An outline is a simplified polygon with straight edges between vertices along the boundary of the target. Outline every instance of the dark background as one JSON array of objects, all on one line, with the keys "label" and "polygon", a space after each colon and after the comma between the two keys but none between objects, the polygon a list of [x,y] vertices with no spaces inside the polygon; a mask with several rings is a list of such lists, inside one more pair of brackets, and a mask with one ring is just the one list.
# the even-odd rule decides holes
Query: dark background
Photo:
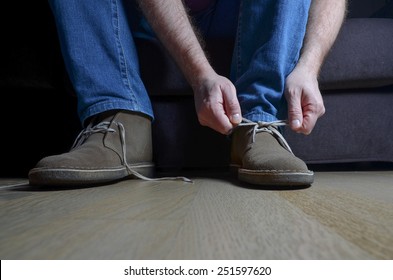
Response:
[{"label": "dark background", "polygon": [[[0,177],[26,177],[28,170],[34,166],[38,160],[45,156],[64,152],[69,149],[81,128],[76,112],[76,100],[71,86],[64,70],[52,14],[46,1],[7,1],[11,3],[3,4],[0,13],[1,39],[0,64],[0,89],[1,93],[0,110],[1,128],[0,136],[1,140],[0,151],[1,158],[0,165]],[[387,0],[351,0],[349,4],[349,17],[393,17],[393,1]]]}]

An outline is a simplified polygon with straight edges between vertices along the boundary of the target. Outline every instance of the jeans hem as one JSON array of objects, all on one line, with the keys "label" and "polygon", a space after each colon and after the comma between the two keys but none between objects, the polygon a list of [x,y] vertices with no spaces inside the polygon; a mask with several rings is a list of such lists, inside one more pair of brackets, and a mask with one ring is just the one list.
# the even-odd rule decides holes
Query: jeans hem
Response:
[{"label": "jeans hem", "polygon": [[154,115],[152,109],[147,107],[148,108],[143,108],[139,106],[135,106],[134,104],[130,104],[129,102],[109,102],[107,103],[100,103],[90,107],[89,109],[82,113],[81,112],[80,119],[82,124],[83,124],[85,120],[92,116],[111,110],[126,110],[143,114],[150,118],[153,122],[154,120]]},{"label": "jeans hem", "polygon": [[261,121],[266,122],[270,122],[278,120],[276,116],[263,112],[252,112],[244,114],[243,113],[243,118],[245,118],[251,121],[256,122]]}]

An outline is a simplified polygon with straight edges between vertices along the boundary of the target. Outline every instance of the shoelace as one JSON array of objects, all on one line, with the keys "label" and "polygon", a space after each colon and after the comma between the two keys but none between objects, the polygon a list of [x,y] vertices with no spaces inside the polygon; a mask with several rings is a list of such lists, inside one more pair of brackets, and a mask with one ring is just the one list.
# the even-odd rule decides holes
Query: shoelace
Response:
[{"label": "shoelace", "polygon": [[[249,120],[245,118],[243,118],[241,123],[237,126],[253,126],[252,132],[252,142],[255,143],[255,138],[257,133],[264,132],[268,133],[272,135],[279,141],[282,146],[290,152],[293,153],[289,145],[277,128],[281,126],[286,126],[288,122],[284,120],[280,120],[269,122],[265,122],[261,121],[255,122]],[[126,148],[125,135],[125,129],[122,123],[119,122],[115,122],[119,129],[121,143],[122,149],[122,163],[127,169],[130,174],[137,178],[148,181],[176,180],[180,180],[185,182],[192,183],[192,181],[188,178],[180,176],[181,177],[167,177],[151,178],[147,177],[132,169],[132,168],[128,163],[126,157],[127,152]],[[79,146],[89,137],[93,134],[102,132],[104,133],[108,132],[112,133],[117,131],[109,127],[111,122],[102,122],[94,126],[90,124],[83,130],[79,134],[74,142],[71,149],[73,149]]]},{"label": "shoelace", "polygon": [[[118,122],[114,122],[119,129],[122,151],[122,156],[121,160],[123,165],[126,167],[129,174],[137,178],[147,181],[161,181],[166,180],[179,181],[183,181],[189,183],[193,181],[188,178],[180,176],[181,177],[168,177],[150,178],[143,175],[136,171],[131,167],[127,161],[126,154],[127,154],[125,129],[122,123]],[[94,126],[90,124],[83,130],[79,134],[74,142],[71,149],[73,149],[79,146],[89,137],[93,134],[102,132],[104,133],[108,132],[113,133],[117,130],[109,127],[111,122],[102,122]]]},{"label": "shoelace", "polygon": [[71,150],[79,146],[90,136],[95,133],[106,132],[115,132],[115,130],[110,128],[109,127],[110,123],[108,122],[102,122],[94,126],[90,123],[87,127],[80,132],[76,138],[71,148]]},{"label": "shoelace", "polygon": [[252,141],[254,144],[256,134],[262,132],[266,132],[272,135],[279,141],[282,146],[290,152],[293,153],[289,145],[277,128],[281,126],[285,126],[287,125],[287,121],[283,120],[279,120],[270,122],[265,122],[261,121],[255,122],[249,120],[243,117],[243,121],[237,126],[253,126],[252,135]]}]

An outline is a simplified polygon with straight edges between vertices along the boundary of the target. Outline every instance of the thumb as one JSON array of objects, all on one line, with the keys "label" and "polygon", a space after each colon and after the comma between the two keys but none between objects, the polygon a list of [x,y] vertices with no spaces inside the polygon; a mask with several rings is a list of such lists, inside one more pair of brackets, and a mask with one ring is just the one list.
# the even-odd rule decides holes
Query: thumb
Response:
[{"label": "thumb", "polygon": [[222,88],[222,91],[224,100],[224,104],[225,112],[229,119],[231,123],[235,125],[239,124],[242,120],[241,108],[239,102],[237,98],[236,91],[235,87],[233,85]]},{"label": "thumb", "polygon": [[303,118],[303,112],[301,104],[300,95],[298,94],[290,94],[287,99],[288,107],[288,117],[289,125],[292,130],[297,131],[302,128]]}]

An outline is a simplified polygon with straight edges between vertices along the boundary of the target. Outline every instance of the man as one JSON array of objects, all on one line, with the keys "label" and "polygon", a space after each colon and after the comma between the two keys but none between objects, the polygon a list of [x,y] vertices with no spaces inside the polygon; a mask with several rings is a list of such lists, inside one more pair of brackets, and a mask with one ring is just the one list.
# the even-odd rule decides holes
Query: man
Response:
[{"label": "man", "polygon": [[[319,70],[341,27],[346,9],[346,0],[305,0],[297,1],[275,0],[215,0],[185,1],[186,5],[180,0],[138,0],[138,6],[130,0],[75,0],[71,1],[49,0],[55,16],[65,64],[78,98],[78,110],[81,121],[87,127],[79,136],[73,149],[68,153],[44,158],[29,173],[30,183],[42,185],[81,185],[110,182],[131,177],[147,179],[152,176],[153,167],[151,140],[151,122],[154,117],[149,99],[138,71],[138,58],[132,36],[156,36],[171,54],[194,91],[196,110],[200,124],[232,137],[231,164],[237,171],[239,179],[246,182],[263,185],[310,185],[313,181],[313,172],[309,171],[305,163],[294,155],[277,128],[286,123],[279,120],[286,118],[291,129],[299,133],[310,134],[317,120],[325,111],[317,79]],[[228,26],[236,26],[231,30],[223,30],[236,38],[230,78],[218,75],[211,66],[201,46],[199,33],[205,36],[217,33]],[[191,24],[189,13],[194,15],[198,26]]]}]

